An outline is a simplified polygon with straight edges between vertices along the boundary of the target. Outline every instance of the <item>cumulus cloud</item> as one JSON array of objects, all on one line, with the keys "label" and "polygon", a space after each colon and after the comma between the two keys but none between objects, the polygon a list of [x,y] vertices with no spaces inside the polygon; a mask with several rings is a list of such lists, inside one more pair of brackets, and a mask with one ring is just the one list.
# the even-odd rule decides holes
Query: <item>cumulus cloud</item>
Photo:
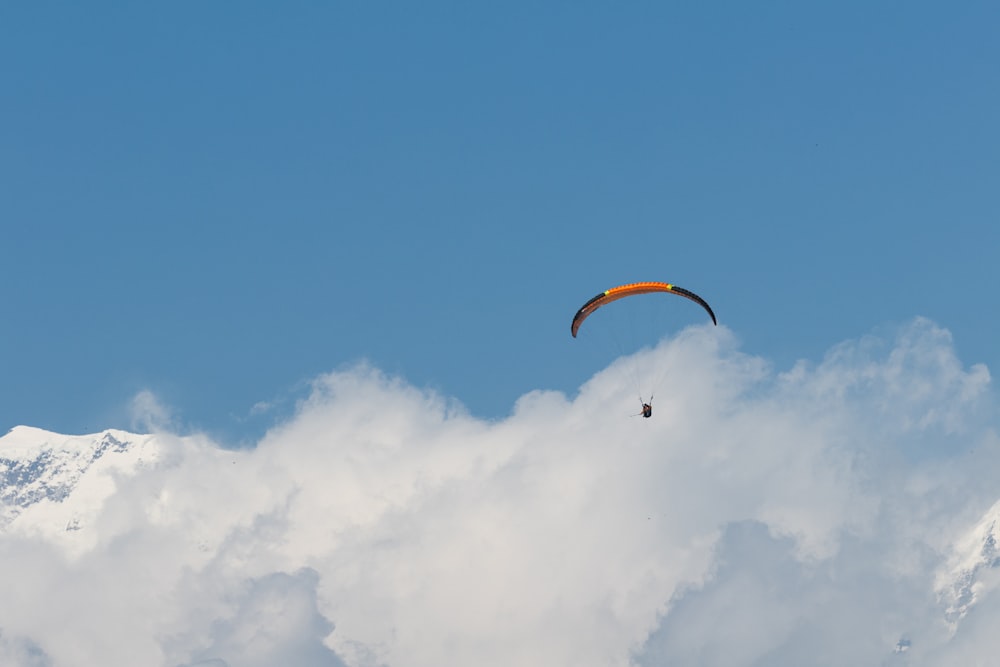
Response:
[{"label": "cumulus cloud", "polygon": [[[293,418],[270,431],[252,450],[225,450],[203,437],[156,436],[158,452],[128,474],[115,474],[113,486],[70,533],[36,507],[21,513],[0,538],[0,595],[19,604],[0,607],[0,654],[21,655],[12,663],[255,667],[269,664],[377,666],[474,665],[671,665],[982,664],[991,653],[1000,601],[986,593],[957,624],[943,596],[969,533],[999,497],[1000,444],[992,427],[996,403],[986,368],[961,364],[947,331],[918,319],[889,337],[870,336],[837,346],[823,360],[776,373],[766,360],[744,353],[727,329],[694,327],[626,361],[666,368],[653,420],[628,418],[634,394],[615,365],[597,374],[572,397],[549,391],[528,392],[505,420],[485,421],[469,416],[461,404],[364,366],[319,377]],[[988,564],[972,571],[979,591],[992,591]]]},{"label": "cumulus cloud", "polygon": [[342,666],[343,662],[321,641],[334,627],[317,611],[316,596],[317,574],[309,569],[294,574],[276,573],[248,582],[232,616],[215,622],[210,646],[198,651],[199,657],[190,667],[214,665],[242,665],[248,667],[271,667],[275,665],[317,666]]}]

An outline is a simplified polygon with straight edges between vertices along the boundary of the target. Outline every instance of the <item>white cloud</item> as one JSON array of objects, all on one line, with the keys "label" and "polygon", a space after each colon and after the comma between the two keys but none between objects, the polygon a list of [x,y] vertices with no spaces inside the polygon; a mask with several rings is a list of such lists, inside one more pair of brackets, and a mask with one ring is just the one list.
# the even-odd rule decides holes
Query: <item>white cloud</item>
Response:
[{"label": "white cloud", "polygon": [[132,428],[147,432],[155,432],[170,429],[173,420],[172,410],[167,406],[150,390],[142,390],[135,395],[131,402],[131,418]]},{"label": "white cloud", "polygon": [[[31,656],[13,664],[208,665],[234,667],[264,665],[585,665],[954,664],[971,664],[995,643],[988,629],[1000,610],[997,599],[985,594],[956,630],[948,627],[938,579],[957,558],[951,549],[999,497],[1000,446],[989,421],[996,404],[985,367],[961,365],[946,331],[919,319],[888,341],[871,337],[838,346],[822,361],[775,374],[764,360],[744,354],[726,329],[692,328],[629,361],[640,365],[654,359],[667,370],[652,420],[631,419],[634,393],[614,367],[596,375],[573,399],[545,390],[523,395],[509,418],[489,423],[470,417],[460,405],[364,366],[320,377],[293,419],[271,431],[253,450],[227,451],[202,438],[157,437],[162,449],[156,463],[118,477],[116,488],[72,536],[46,539],[40,527],[18,528],[44,513],[24,512],[0,540],[0,596],[24,603],[0,609],[1,649]],[[65,541],[86,532],[85,548],[66,550]],[[894,651],[904,637],[910,649]]]},{"label": "white cloud", "polygon": [[236,601],[236,612],[230,617],[216,622],[212,635],[212,645],[202,650],[190,667],[214,665],[239,665],[247,667],[271,667],[275,665],[294,665],[298,667],[322,667],[344,665],[321,641],[334,627],[319,614],[316,605],[316,572],[304,570],[294,574],[276,573],[248,583],[242,598]]}]

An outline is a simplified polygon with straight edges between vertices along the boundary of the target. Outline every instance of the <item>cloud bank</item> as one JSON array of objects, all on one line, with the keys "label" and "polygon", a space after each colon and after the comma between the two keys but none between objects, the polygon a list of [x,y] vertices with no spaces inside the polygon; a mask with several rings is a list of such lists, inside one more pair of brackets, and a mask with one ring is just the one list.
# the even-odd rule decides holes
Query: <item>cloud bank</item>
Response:
[{"label": "cloud bank", "polygon": [[460,404],[364,366],[320,377],[292,419],[274,429],[251,450],[224,450],[206,438],[156,434],[140,466],[108,468],[83,501],[40,502],[21,513],[0,533],[0,659],[14,665],[320,666],[561,665],[893,665],[988,664],[1000,648],[995,628],[1000,611],[988,546],[1000,491],[1000,443],[994,430],[996,402],[985,367],[962,365],[947,331],[918,319],[888,336],[870,336],[834,347],[823,360],[776,373],[765,360],[744,353],[726,328],[695,327],[619,363],[656,363],[666,369],[653,420],[632,419],[634,393],[615,364],[596,375],[573,397],[550,391],[528,392],[505,419],[485,422],[468,415]]}]

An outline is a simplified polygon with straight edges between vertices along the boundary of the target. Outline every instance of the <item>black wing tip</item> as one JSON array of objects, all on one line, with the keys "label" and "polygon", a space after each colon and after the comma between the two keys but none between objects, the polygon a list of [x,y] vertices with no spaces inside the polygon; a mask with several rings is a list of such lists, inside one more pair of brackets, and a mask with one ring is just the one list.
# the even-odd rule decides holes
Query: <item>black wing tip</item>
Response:
[{"label": "black wing tip", "polygon": [[590,299],[579,309],[573,319],[571,326],[572,337],[577,338],[577,333],[588,313],[588,308],[596,302],[606,296],[606,292],[601,292]]},{"label": "black wing tip", "polygon": [[718,326],[717,320],[713,310],[705,300],[693,292],[684,288],[674,285],[673,284],[672,290],[694,301],[700,305],[706,310],[715,326]]}]

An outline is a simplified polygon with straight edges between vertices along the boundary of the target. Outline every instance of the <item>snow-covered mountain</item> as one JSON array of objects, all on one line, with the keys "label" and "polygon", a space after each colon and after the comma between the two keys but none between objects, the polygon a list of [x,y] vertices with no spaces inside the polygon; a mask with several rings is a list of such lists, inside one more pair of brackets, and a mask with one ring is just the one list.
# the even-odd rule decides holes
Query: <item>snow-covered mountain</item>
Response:
[{"label": "snow-covered mountain", "polygon": [[[18,426],[0,438],[0,531],[18,529],[52,536],[60,531],[69,532],[81,530],[116,488],[116,478],[132,475],[139,469],[155,464],[161,453],[161,449],[154,436],[133,434],[116,429],[88,435],[66,436],[27,426]],[[16,520],[27,511],[31,514],[30,526]]]}]

